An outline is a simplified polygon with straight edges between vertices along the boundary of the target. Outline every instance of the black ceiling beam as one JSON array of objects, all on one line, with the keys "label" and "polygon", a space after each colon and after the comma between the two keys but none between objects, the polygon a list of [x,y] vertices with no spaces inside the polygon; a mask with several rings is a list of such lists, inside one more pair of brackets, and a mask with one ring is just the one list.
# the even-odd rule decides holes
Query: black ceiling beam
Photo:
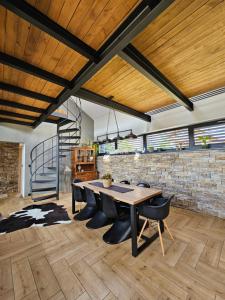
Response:
[{"label": "black ceiling beam", "polygon": [[18,1],[19,0],[0,0],[0,4],[6,8],[19,16],[40,29],[53,37],[62,43],[66,45],[82,55],[93,61],[98,61],[97,52],[92,48],[81,40],[65,29],[55,22],[39,11],[34,7],[22,0]]},{"label": "black ceiling beam", "polygon": [[24,89],[20,87],[9,84],[8,83],[0,82],[0,90],[2,90],[17,94],[32,98],[37,99],[41,101],[47,102],[52,104],[56,103],[56,99],[52,97],[42,94],[25,89]]},{"label": "black ceiling beam", "polygon": [[76,91],[76,96],[83,99],[96,104],[107,107],[114,110],[120,111],[120,112],[128,114],[145,121],[150,122],[151,120],[151,116],[135,110],[124,105],[114,101],[110,99],[94,93],[86,89],[81,88],[77,93]]},{"label": "black ceiling beam", "polygon": [[33,65],[21,60],[14,57],[1,52],[0,53],[0,63],[4,64],[17,69],[24,72],[28,73],[32,75],[43,79],[58,85],[68,88],[70,88],[70,81],[69,81],[54,74],[39,68]]},{"label": "black ceiling beam", "polygon": [[9,101],[2,99],[0,99],[0,105],[6,106],[7,107],[11,107],[24,110],[40,113],[42,113],[46,110],[36,107],[27,105],[15,102]]},{"label": "black ceiling beam", "polygon": [[34,124],[32,123],[31,123],[20,121],[7,118],[4,118],[0,117],[0,122],[10,123],[15,124],[28,126],[32,126]]},{"label": "black ceiling beam", "polygon": [[15,118],[20,118],[24,119],[33,120],[35,121],[37,118],[37,117],[24,114],[17,113],[9,111],[1,110],[0,108],[0,115],[8,116],[17,117]]},{"label": "black ceiling beam", "polygon": [[64,89],[57,98],[57,103],[50,106],[42,116],[40,116],[39,120],[34,123],[34,127],[36,127],[42,122],[46,120],[49,115],[50,115],[73,94],[74,96],[84,83],[85,83],[93,76],[108,62],[117,54],[131,42],[135,36],[139,34],[140,32],[160,15],[174,0],[143,0],[125,20],[118,28],[115,32],[103,45],[98,52],[100,58],[98,63],[88,62],[74,78],[72,81],[72,86],[71,90]]},{"label": "black ceiling beam", "polygon": [[190,111],[193,111],[194,107],[193,103],[170,81],[146,58],[132,45],[130,44],[124,48],[120,53],[120,57],[130,64],[133,67],[141,73],[146,77],[152,81],[160,88],[166,92],[168,94],[180,104]]}]

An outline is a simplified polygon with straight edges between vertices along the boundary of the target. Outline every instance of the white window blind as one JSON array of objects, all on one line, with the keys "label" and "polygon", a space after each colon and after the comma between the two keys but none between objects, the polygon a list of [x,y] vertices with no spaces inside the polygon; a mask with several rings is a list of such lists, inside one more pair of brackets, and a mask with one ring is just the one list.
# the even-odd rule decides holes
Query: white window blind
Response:
[{"label": "white window blind", "polygon": [[174,149],[182,147],[189,147],[189,141],[188,130],[189,129],[185,128],[183,129],[175,130],[171,131],[153,134],[147,136],[147,149],[154,148],[155,150],[160,149]]},{"label": "white window blind", "polygon": [[143,138],[142,136],[134,139],[130,139],[118,140],[118,148],[117,152],[122,153],[134,152],[139,151],[143,151]]},{"label": "white window blind", "polygon": [[205,127],[196,128],[194,129],[194,133],[195,145],[201,145],[202,143],[202,138],[207,138],[207,144],[212,144],[225,143],[225,124],[215,124],[217,125],[213,125]]}]

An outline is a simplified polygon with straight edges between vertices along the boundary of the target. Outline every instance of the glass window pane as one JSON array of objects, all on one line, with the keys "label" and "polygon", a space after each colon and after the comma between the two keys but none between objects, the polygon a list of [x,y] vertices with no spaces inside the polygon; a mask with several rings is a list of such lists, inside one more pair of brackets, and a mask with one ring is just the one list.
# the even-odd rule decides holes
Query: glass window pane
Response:
[{"label": "glass window pane", "polygon": [[161,149],[176,149],[185,148],[189,147],[189,142],[188,129],[186,128],[182,129],[165,132],[159,133],[151,134],[147,136],[147,149],[149,150],[154,148],[154,150]]},{"label": "glass window pane", "polygon": [[118,140],[118,148],[117,152],[120,153],[126,153],[139,151],[143,151],[143,138],[142,136],[134,139],[130,139]]},{"label": "glass window pane", "polygon": [[225,124],[218,124],[216,125],[215,125],[204,127],[195,128],[194,130],[194,134],[195,144],[198,145],[202,145],[204,142],[205,140],[206,144],[212,144],[225,143]]}]

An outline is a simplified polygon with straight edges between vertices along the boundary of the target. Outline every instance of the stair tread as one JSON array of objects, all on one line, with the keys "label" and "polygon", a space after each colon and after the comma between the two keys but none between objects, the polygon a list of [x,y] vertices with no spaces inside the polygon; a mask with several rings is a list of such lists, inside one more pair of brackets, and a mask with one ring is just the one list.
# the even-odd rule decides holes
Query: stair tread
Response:
[{"label": "stair tread", "polygon": [[36,175],[43,176],[56,175],[56,172],[43,172],[45,173],[40,173]]},{"label": "stair tread", "polygon": [[45,187],[41,188],[36,188],[32,189],[32,192],[38,192],[51,191],[56,190],[56,187]]},{"label": "stair tread", "polygon": [[48,199],[52,198],[57,197],[57,193],[52,193],[54,194],[45,195],[33,198],[31,199],[35,202]]},{"label": "stair tread", "polygon": [[67,129],[62,129],[57,132],[61,133],[75,132],[79,131],[79,128],[69,128]]},{"label": "stair tread", "polygon": [[66,146],[75,146],[80,144],[78,143],[65,143],[61,142],[63,143],[59,143],[59,145]]},{"label": "stair tread", "polygon": [[82,137],[78,136],[62,136],[58,138],[61,140],[62,139],[79,139]]},{"label": "stair tread", "polygon": [[43,183],[54,182],[57,180],[54,178],[52,179],[41,179],[33,180],[32,183]]},{"label": "stair tread", "polygon": [[59,149],[59,152],[70,152],[71,151],[72,153],[73,149]]}]

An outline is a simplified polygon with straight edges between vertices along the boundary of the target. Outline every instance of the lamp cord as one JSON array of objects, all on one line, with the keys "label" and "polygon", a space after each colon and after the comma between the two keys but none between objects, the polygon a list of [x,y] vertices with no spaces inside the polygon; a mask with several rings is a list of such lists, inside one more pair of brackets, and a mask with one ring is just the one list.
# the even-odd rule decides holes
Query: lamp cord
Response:
[{"label": "lamp cord", "polygon": [[106,134],[106,138],[108,135],[108,133],[109,123],[111,110],[109,108],[108,116],[107,129]]},{"label": "lamp cord", "polygon": [[114,116],[117,128],[117,132],[119,135],[119,128],[117,119],[115,110],[113,110],[114,114]]}]

